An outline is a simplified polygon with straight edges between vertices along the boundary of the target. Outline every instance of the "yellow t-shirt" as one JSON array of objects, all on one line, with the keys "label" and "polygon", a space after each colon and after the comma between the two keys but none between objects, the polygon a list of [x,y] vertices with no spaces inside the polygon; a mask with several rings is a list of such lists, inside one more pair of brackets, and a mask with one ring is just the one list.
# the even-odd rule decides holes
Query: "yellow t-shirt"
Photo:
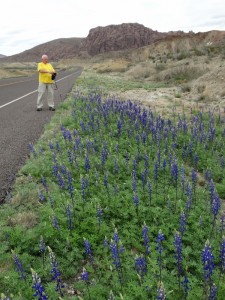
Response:
[{"label": "yellow t-shirt", "polygon": [[42,62],[38,63],[37,71],[38,69],[39,75],[39,82],[44,83],[52,83],[54,82],[51,78],[52,75],[48,73],[43,73],[39,72],[39,70],[43,69],[47,71],[54,72],[55,72],[55,71],[51,64],[50,63],[46,63],[46,64]]}]

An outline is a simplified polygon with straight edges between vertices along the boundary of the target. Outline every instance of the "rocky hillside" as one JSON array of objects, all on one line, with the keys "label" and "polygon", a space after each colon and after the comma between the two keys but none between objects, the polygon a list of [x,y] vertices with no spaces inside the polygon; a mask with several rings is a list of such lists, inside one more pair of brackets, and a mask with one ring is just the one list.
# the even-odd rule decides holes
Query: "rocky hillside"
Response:
[{"label": "rocky hillside", "polygon": [[61,38],[34,47],[30,49],[15,55],[5,57],[0,59],[0,62],[36,62],[40,61],[41,56],[45,53],[47,53],[51,61],[59,61],[60,59],[67,58],[72,58],[78,55],[81,44],[83,40],[83,38]]},{"label": "rocky hillside", "polygon": [[88,36],[85,38],[67,38],[54,40],[37,46],[18,54],[2,58],[1,61],[8,62],[30,62],[39,61],[42,54],[47,52],[52,62],[53,61],[57,61],[61,59],[76,57],[87,57],[111,51],[115,51],[132,49],[136,49],[159,41],[169,36],[189,36],[194,33],[187,34],[181,31],[164,33],[155,31],[137,23],[125,23],[118,25],[111,25],[103,27],[97,27],[90,30]]},{"label": "rocky hillside", "polygon": [[130,49],[136,49],[148,45],[150,45],[165,38],[169,36],[184,36],[188,35],[181,31],[177,32],[172,32],[164,33],[155,31],[137,23],[124,23],[120,25],[111,25],[103,27],[97,27],[90,30],[89,34],[82,44],[80,51],[86,51],[91,56],[111,51],[125,50]]},{"label": "rocky hillside", "polygon": [[225,31],[212,31],[201,33],[192,33],[194,32],[185,33],[181,31],[171,32],[161,32],[155,31],[137,23],[124,23],[119,25],[111,25],[103,27],[97,27],[90,30],[88,36],[85,38],[71,38],[57,39],[37,46],[18,54],[6,57],[0,58],[0,62],[35,62],[39,61],[42,54],[47,53],[51,61],[59,61],[63,59],[81,58],[85,59],[104,54],[104,55],[109,54],[113,57],[116,53],[121,52],[123,56],[128,54],[133,60],[139,60],[147,59],[153,55],[167,53],[180,53],[184,51],[196,50],[200,51],[220,47],[224,48],[225,53]]}]

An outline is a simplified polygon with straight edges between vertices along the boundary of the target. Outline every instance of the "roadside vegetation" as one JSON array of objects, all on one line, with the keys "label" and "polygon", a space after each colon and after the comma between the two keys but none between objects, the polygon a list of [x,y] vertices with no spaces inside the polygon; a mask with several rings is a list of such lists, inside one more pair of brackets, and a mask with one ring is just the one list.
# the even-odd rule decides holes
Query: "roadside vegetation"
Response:
[{"label": "roadside vegetation", "polygon": [[8,195],[5,204],[0,207],[0,300],[51,299],[95,300],[168,299],[174,300],[183,299],[214,299],[223,300],[225,292],[224,274],[225,270],[225,149],[224,145],[225,137],[224,115],[209,109],[201,110],[192,109],[188,113],[178,114],[173,107],[169,114],[163,116],[152,109],[151,104],[147,108],[129,100],[123,101],[116,96],[118,91],[136,88],[152,89],[158,87],[149,82],[137,82],[119,77],[102,74],[94,75],[85,71],[77,81],[73,90],[65,102],[61,103],[51,121],[46,127],[43,135],[35,145],[29,143],[30,157],[18,174],[12,195]]}]

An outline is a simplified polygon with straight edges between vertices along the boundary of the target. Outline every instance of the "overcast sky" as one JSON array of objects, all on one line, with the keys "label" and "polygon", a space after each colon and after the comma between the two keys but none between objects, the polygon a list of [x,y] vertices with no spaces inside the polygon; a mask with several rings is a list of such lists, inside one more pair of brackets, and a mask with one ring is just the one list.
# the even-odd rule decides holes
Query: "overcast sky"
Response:
[{"label": "overcast sky", "polygon": [[0,54],[11,55],[19,53],[41,44],[58,38],[79,37],[87,37],[90,29],[100,26],[115,25],[125,23],[138,23],[157,31],[162,32],[181,30],[185,32],[191,31],[198,32],[203,32],[213,30],[225,30],[225,0],[113,0],[109,1],[103,0],[12,0],[5,0],[1,2],[0,29]]}]

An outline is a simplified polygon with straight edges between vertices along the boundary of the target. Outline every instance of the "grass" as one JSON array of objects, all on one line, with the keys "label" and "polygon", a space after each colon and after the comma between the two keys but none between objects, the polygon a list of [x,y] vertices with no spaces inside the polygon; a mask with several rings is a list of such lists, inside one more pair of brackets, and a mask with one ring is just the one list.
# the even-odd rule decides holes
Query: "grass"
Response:
[{"label": "grass", "polygon": [[30,144],[30,157],[19,173],[12,197],[1,207],[0,234],[0,290],[2,300],[8,298],[17,300],[34,299],[35,291],[39,294],[39,299],[46,299],[42,289],[49,299],[127,299],[163,299],[162,295],[166,294],[166,299],[208,299],[216,286],[217,290],[217,299],[222,300],[225,292],[224,275],[225,268],[224,253],[224,203],[222,199],[225,195],[224,162],[225,153],[224,146],[225,130],[222,116],[207,112],[191,111],[191,115],[178,115],[173,111],[164,118],[130,101],[122,101],[114,97],[107,98],[108,92],[136,88],[153,88],[149,85],[119,80],[116,76],[93,76],[87,73],[80,77],[66,101],[60,105],[50,123],[46,127],[45,133],[35,145]]}]

